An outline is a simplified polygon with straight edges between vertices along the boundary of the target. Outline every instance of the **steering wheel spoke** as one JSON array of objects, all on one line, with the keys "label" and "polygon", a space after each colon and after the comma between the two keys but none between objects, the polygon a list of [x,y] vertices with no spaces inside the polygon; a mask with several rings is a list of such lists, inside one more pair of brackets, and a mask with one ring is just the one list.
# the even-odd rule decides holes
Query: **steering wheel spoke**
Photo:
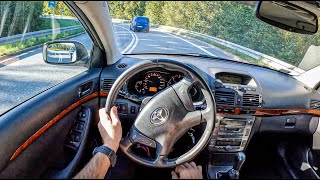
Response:
[{"label": "steering wheel spoke", "polygon": [[175,166],[175,160],[169,160],[167,156],[168,155],[157,155],[155,160],[154,163],[155,164],[161,167],[162,166],[166,166],[170,165],[171,166]]},{"label": "steering wheel spoke", "polygon": [[192,100],[189,93],[190,90],[196,81],[194,81],[188,78],[184,78],[177,83],[172,86],[172,87],[181,101],[184,107],[189,111],[194,111],[194,108]]},{"label": "steering wheel spoke", "polygon": [[196,111],[188,112],[185,116],[180,123],[181,128],[189,129],[195,126],[200,124],[202,121],[202,115],[200,110],[198,110]]}]

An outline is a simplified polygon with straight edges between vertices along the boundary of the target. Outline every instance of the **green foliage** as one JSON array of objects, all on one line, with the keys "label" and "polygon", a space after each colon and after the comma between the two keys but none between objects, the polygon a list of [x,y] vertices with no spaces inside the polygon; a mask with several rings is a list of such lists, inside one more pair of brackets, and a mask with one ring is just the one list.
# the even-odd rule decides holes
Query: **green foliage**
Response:
[{"label": "green foliage", "polygon": [[146,12],[145,10],[144,16],[145,16],[149,17],[151,22],[155,24],[164,24],[165,22],[163,20],[164,17],[163,12],[163,7],[165,3],[164,1],[147,1],[146,4],[146,8],[145,6]]},{"label": "green foliage", "polygon": [[110,12],[112,17],[114,18],[130,20],[135,16],[143,16],[145,11],[146,3],[145,1],[108,1]]},{"label": "green foliage", "polygon": [[[64,15],[69,16],[74,16],[72,12],[68,8],[62,1],[56,1],[56,7],[53,9],[48,7],[48,1],[1,1],[0,4],[0,37],[13,36],[11,35],[20,34],[52,28],[52,24],[53,24],[51,19],[47,19],[41,18],[41,15],[47,15],[48,12],[55,12],[55,14],[61,14],[63,8],[64,10]],[[58,17],[53,21],[59,27],[64,27],[69,26],[78,25],[81,23],[67,20],[62,20]]]},{"label": "green foliage", "polygon": [[[56,1],[56,7],[53,9],[48,7],[48,1],[16,1],[18,2],[10,1],[0,1],[0,37],[13,36],[11,35],[19,34],[48,29],[56,28],[60,28],[69,26],[80,25],[80,23],[75,21],[65,20],[57,18],[53,20],[41,18],[41,15],[45,15],[49,12],[57,14],[61,13],[62,9],[64,9],[64,15],[69,16],[74,16],[73,14],[62,1]],[[17,43],[4,45],[0,46],[0,56],[21,50],[35,45],[42,44],[46,42],[54,39],[58,39],[66,37],[84,32],[84,29],[81,29],[73,31],[65,32],[55,35],[49,35],[48,38],[44,36],[38,38],[38,41],[35,37],[28,40],[21,39],[21,41]]]},{"label": "green foliage", "polygon": [[1,1],[0,4],[0,15],[1,19],[0,26],[0,37],[4,37],[17,34],[21,34],[27,32],[37,31],[43,22],[43,19],[38,15],[40,15],[42,11],[43,1]]}]

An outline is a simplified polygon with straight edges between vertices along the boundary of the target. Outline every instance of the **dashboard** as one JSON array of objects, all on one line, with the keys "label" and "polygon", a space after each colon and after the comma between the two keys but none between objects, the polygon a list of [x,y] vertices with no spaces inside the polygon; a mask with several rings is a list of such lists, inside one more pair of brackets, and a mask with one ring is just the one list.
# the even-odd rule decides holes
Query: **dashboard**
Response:
[{"label": "dashboard", "polygon": [[[116,78],[126,69],[115,68],[114,66],[124,63],[129,67],[144,60],[161,58],[175,60],[189,65],[197,71],[206,80],[214,95],[216,106],[217,119],[218,123],[214,131],[215,133],[209,143],[209,150],[215,152],[234,152],[243,151],[247,146],[252,136],[257,132],[286,133],[302,133],[311,134],[316,130],[308,124],[319,123],[313,117],[320,116],[320,111],[313,111],[313,105],[316,109],[320,103],[320,94],[316,91],[308,87],[296,79],[292,76],[276,71],[270,69],[234,61],[207,59],[209,58],[168,55],[158,55],[133,55],[124,57],[113,66],[107,67],[103,71],[101,77],[103,83]],[[159,67],[146,70],[136,74],[126,82],[124,89],[128,94],[137,96],[141,99],[154,95],[180,81],[185,76],[182,72],[164,69]],[[120,109],[120,118],[130,126],[131,120],[137,116],[140,106],[133,103],[125,99],[117,99]],[[189,91],[193,100],[200,99],[201,94],[196,85]],[[107,84],[102,86],[102,91],[108,92],[111,87]],[[101,101],[101,106],[104,106],[105,101]],[[197,101],[201,103],[206,102]]]}]

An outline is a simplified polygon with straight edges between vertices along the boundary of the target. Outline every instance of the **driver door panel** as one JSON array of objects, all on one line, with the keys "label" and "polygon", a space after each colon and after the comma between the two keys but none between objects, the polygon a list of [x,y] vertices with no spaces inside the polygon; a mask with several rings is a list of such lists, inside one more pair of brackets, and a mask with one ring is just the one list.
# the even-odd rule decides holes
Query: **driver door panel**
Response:
[{"label": "driver door panel", "polygon": [[[99,104],[98,102],[99,92],[99,77],[101,69],[90,69],[70,79],[47,90],[26,101],[0,117],[0,142],[3,148],[0,148],[0,177],[5,178],[38,178],[45,176],[45,172],[53,168],[62,169],[66,167],[70,161],[65,153],[65,144],[66,140],[82,106],[87,107],[93,112],[97,112]],[[91,84],[87,86],[93,89],[79,96],[79,87],[87,83]],[[98,122],[96,114],[91,113],[89,123],[92,121]],[[64,172],[63,176],[70,176],[74,167]],[[87,137],[88,133],[86,132],[83,136]],[[80,154],[75,157],[80,157]]]}]

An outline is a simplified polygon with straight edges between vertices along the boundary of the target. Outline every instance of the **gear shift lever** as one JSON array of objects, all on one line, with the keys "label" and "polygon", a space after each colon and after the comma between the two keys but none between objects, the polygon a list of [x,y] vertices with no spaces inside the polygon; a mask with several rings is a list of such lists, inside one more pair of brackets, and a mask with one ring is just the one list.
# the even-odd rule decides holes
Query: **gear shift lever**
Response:
[{"label": "gear shift lever", "polygon": [[233,167],[233,169],[239,172],[245,161],[246,156],[245,155],[243,152],[238,152],[237,154],[236,152],[234,164]]},{"label": "gear shift lever", "polygon": [[239,172],[241,168],[244,163],[245,159],[245,154],[243,152],[239,152],[237,153],[236,153],[234,162],[233,167],[233,168],[228,171],[229,178],[232,179],[239,179]]}]

